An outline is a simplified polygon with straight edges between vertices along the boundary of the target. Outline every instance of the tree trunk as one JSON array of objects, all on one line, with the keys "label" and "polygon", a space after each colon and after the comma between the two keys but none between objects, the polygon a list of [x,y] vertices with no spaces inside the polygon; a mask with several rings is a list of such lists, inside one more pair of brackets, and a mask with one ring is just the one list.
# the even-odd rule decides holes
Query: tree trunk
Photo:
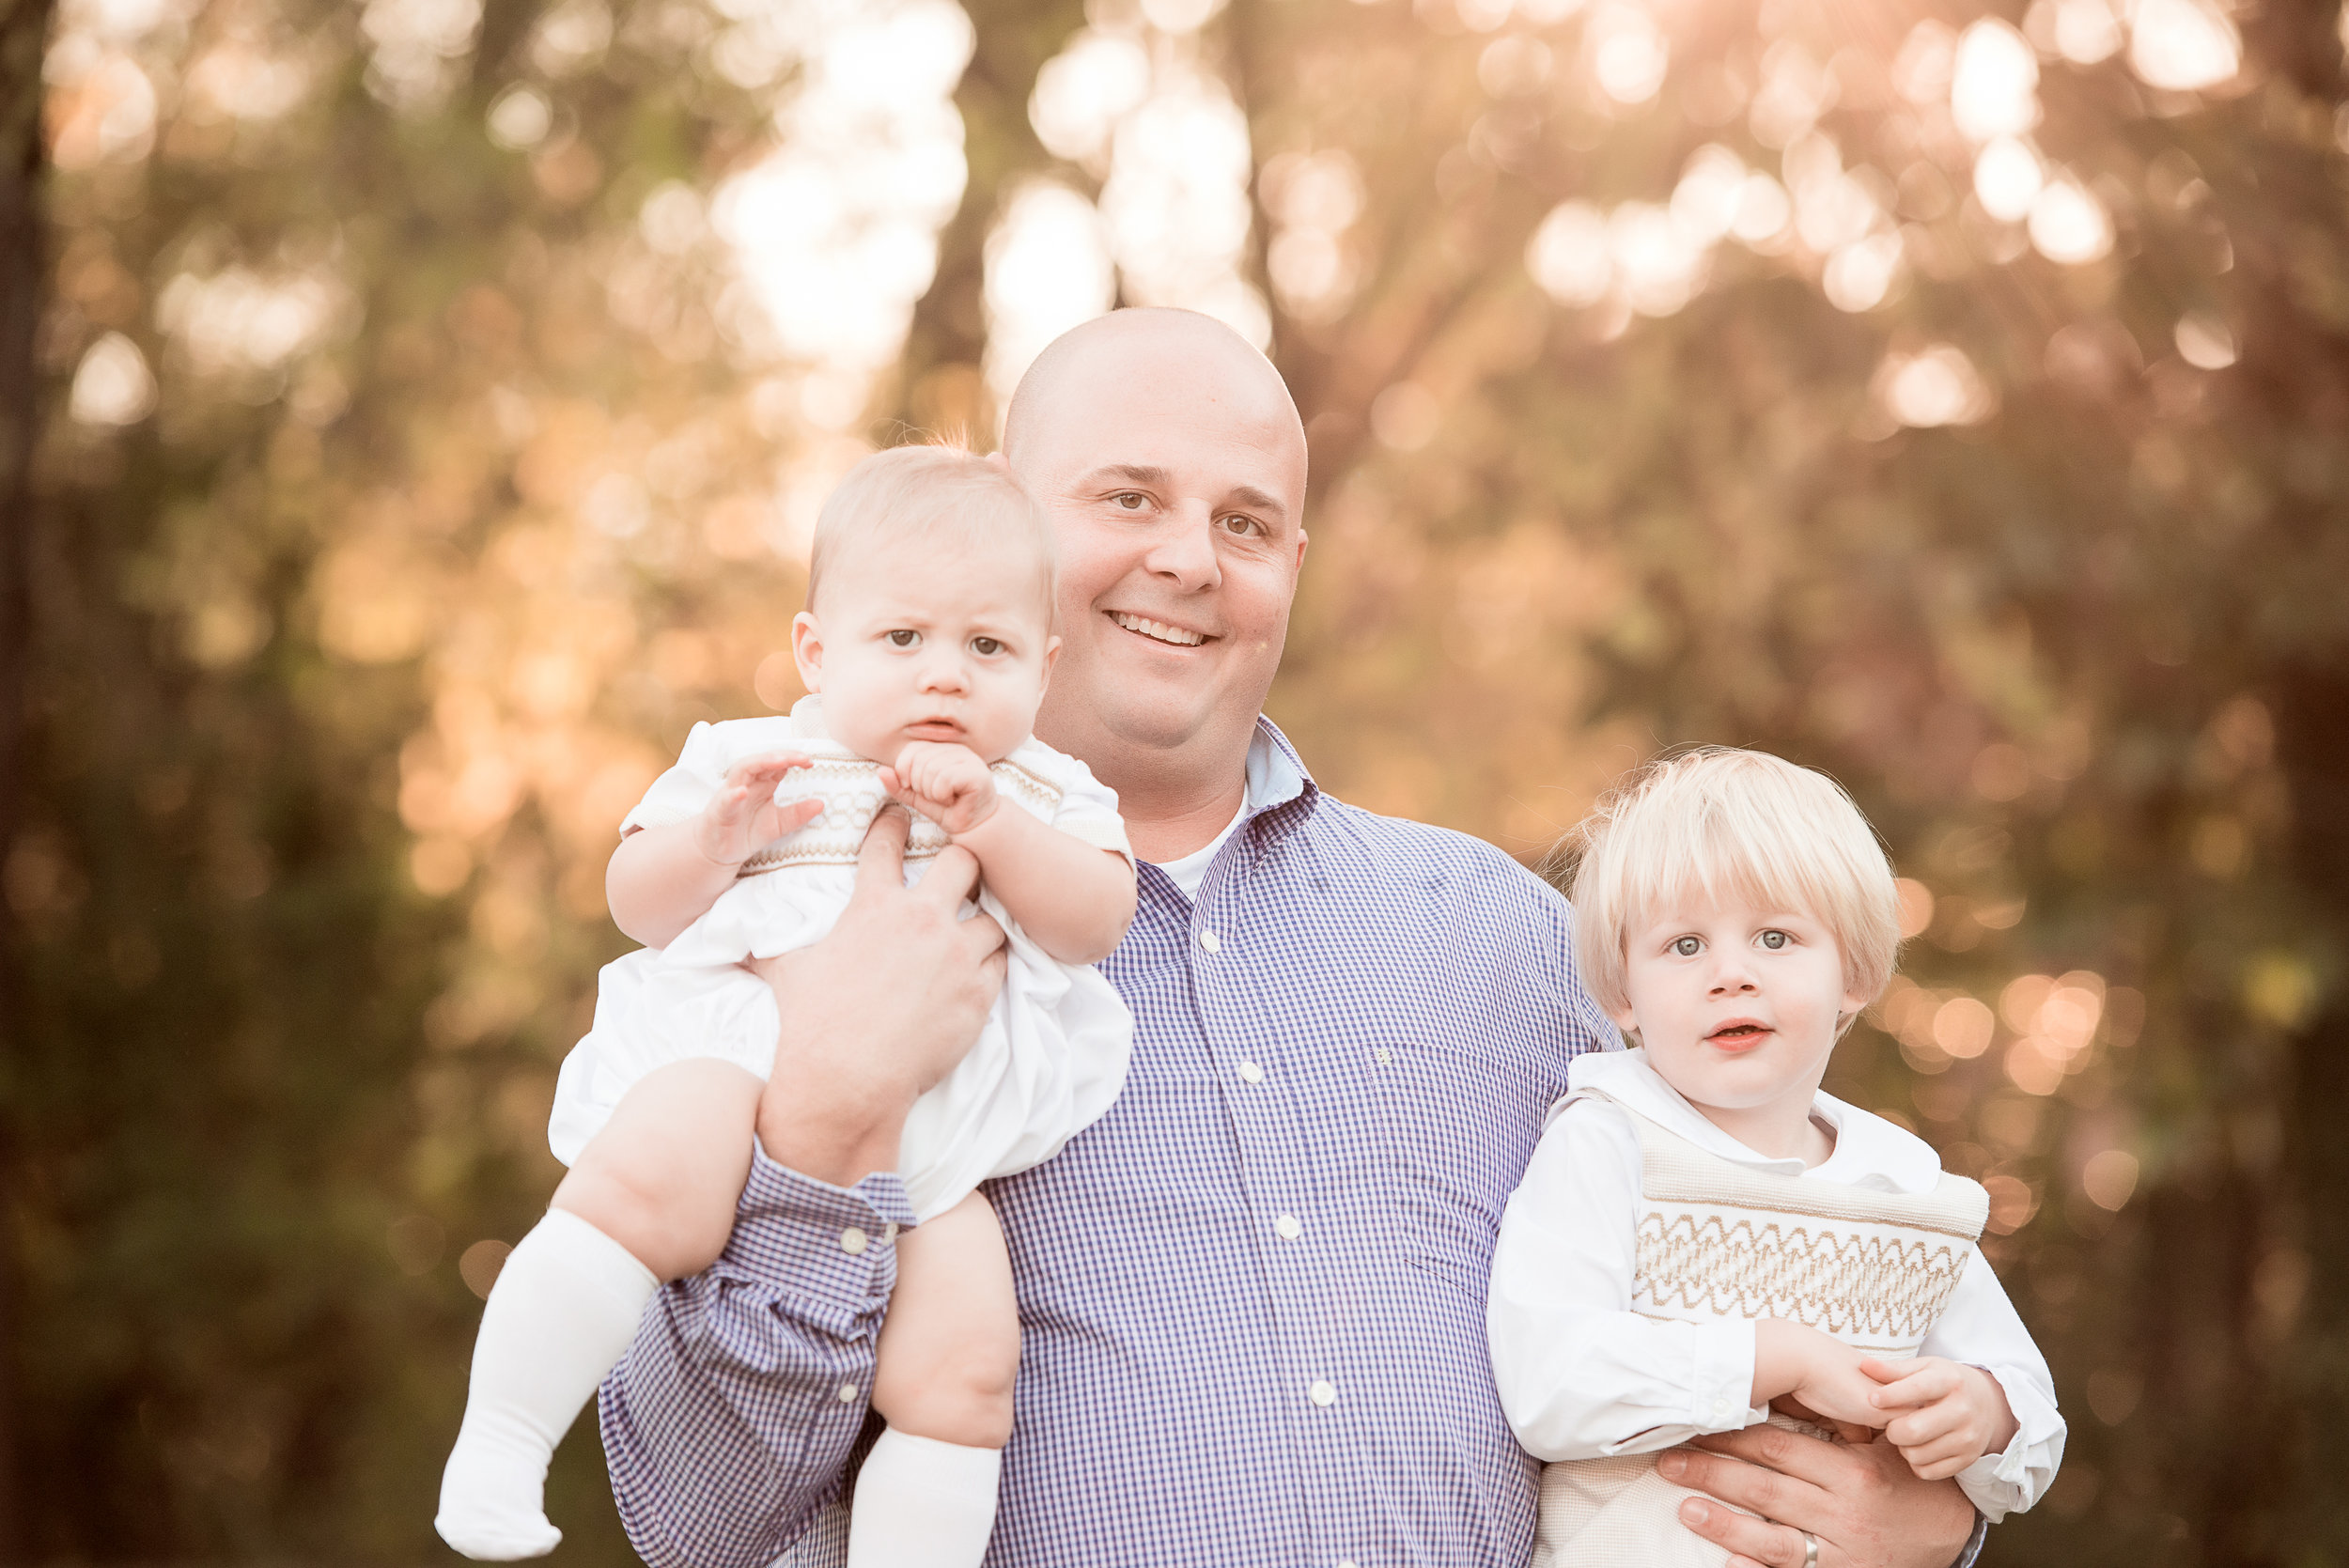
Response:
[{"label": "tree trunk", "polygon": [[[30,460],[36,428],[39,389],[34,347],[46,274],[39,194],[44,151],[40,134],[43,54],[54,0],[0,0],[0,868],[17,841],[24,791],[24,704],[30,644],[29,539],[31,525]],[[0,1206],[0,1562],[23,1560],[27,1545],[17,1481],[16,1278],[17,1244]],[[26,1005],[20,936],[5,897],[0,897],[0,1042],[23,1040]],[[0,1194],[11,1188],[15,1141],[8,1112],[13,1064],[0,1045]]]},{"label": "tree trunk", "polygon": [[[2341,1045],[2349,1025],[2349,1005],[2336,979],[2332,993],[2295,1044],[2294,1079],[2286,1103],[2286,1176],[2300,1217],[2305,1275],[2270,1281],[2269,1290],[2282,1296],[2277,1315],[2298,1315],[2289,1386],[2297,1397],[2299,1474],[2291,1477],[2302,1514],[2290,1536],[2305,1561],[2337,1561],[2349,1547],[2349,1503],[2340,1483],[2342,1447],[2349,1437],[2349,1057]],[[2287,670],[2278,693],[2278,753],[2292,793],[2295,855],[2301,889],[2335,932],[2349,931],[2349,648],[2331,660]]]}]

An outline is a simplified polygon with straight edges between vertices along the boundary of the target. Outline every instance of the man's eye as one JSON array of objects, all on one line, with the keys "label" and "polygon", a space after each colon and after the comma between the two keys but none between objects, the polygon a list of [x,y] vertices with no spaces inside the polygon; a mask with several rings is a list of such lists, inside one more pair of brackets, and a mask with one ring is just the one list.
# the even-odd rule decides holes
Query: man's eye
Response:
[{"label": "man's eye", "polygon": [[1127,510],[1140,510],[1146,503],[1147,498],[1142,492],[1128,491],[1114,493],[1111,498],[1112,505]]},{"label": "man's eye", "polygon": [[920,643],[920,633],[910,629],[894,629],[885,633],[887,641],[894,646],[901,648],[911,648]]},{"label": "man's eye", "polygon": [[1232,514],[1223,519],[1222,522],[1229,532],[1242,536],[1263,533],[1262,524],[1256,520],[1242,514]]},{"label": "man's eye", "polygon": [[1758,939],[1764,948],[1773,951],[1782,950],[1789,945],[1790,939],[1789,934],[1781,930],[1771,929],[1761,933]]},{"label": "man's eye", "polygon": [[1685,936],[1675,939],[1671,949],[1675,955],[1685,957],[1693,957],[1701,953],[1703,946],[1701,939],[1690,936]]},{"label": "man's eye", "polygon": [[971,645],[973,651],[983,657],[991,657],[1004,650],[1004,645],[1001,641],[991,637],[980,636],[972,639]]}]

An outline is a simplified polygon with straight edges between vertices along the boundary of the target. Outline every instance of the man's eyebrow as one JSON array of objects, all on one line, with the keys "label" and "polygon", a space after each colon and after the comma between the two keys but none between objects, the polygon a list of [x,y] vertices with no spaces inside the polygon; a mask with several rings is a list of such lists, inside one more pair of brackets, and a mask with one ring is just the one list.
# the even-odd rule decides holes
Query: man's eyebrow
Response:
[{"label": "man's eyebrow", "polygon": [[1280,518],[1285,518],[1288,509],[1280,499],[1266,491],[1252,486],[1242,485],[1234,488],[1230,493],[1233,504],[1245,508],[1269,513]]}]

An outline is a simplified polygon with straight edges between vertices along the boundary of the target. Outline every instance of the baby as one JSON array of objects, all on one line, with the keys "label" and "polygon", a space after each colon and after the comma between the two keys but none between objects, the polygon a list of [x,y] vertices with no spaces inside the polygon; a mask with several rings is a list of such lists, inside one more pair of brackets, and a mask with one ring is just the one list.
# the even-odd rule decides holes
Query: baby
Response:
[{"label": "baby", "polygon": [[1909,1133],[1819,1091],[1834,1042],[1890,978],[1899,939],[1894,877],[1867,822],[1826,777],[1760,753],[1706,748],[1654,764],[1605,802],[1576,832],[1576,947],[1586,985],[1641,1048],[1581,1057],[1503,1219],[1493,1266],[1488,1325],[1499,1394],[1523,1447],[1544,1461],[1536,1568],[1721,1565],[1728,1556],[1677,1522],[1684,1490],[1654,1470],[1654,1453],[1695,1436],[1767,1421],[1828,1435],[1767,1407],[1781,1401],[1849,1441],[1890,1440],[1920,1478],[1953,1478],[1987,1518],[2031,1506],[2055,1476],[2065,1435],[2045,1362],[1975,1244],[1987,1210],[1983,1188],[1941,1170],[1935,1151]]},{"label": "baby", "polygon": [[848,1554],[853,1568],[977,1565],[991,1530],[1019,1340],[1007,1253],[980,1182],[1037,1165],[1103,1113],[1122,1087],[1131,1047],[1131,1016],[1092,965],[1118,943],[1135,909],[1135,869],[1112,792],[1030,735],[1054,659],[1054,566],[1047,525],[1007,472],[965,453],[907,446],[866,458],[825,505],[813,543],[807,608],[792,623],[793,655],[809,691],[788,717],[695,725],[680,758],[625,819],[607,881],[614,920],[648,946],[603,970],[593,1029],[564,1063],[550,1135],[569,1169],[547,1216],[509,1256],[485,1308],[462,1427],[444,1473],[437,1529],[466,1556],[500,1560],[544,1554],[560,1537],[541,1513],[544,1474],[555,1443],[630,1343],[654,1289],[712,1265],[725,1245],[752,1157],[754,1116],[774,1060],[780,1019],[770,987],[742,963],[806,947],[829,933],[848,902],[865,829],[894,799],[915,814],[906,857],[910,882],[951,842],[977,859],[984,908],[1009,934],[1007,977],[979,1041],[955,1071],[913,1105],[898,1165],[919,1228],[842,1244],[897,1247],[897,1282],[879,1344],[871,1402],[889,1422],[858,1481]]}]

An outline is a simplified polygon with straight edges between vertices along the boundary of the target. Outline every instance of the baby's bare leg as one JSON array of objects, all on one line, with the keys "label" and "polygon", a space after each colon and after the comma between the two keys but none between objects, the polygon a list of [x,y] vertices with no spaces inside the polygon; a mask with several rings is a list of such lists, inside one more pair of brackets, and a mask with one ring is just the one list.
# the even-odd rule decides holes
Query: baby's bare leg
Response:
[{"label": "baby's bare leg", "polygon": [[873,1403],[891,1425],[869,1455],[857,1484],[849,1544],[849,1568],[976,1568],[985,1552],[993,1523],[1001,1450],[1010,1437],[1019,1328],[1007,1252],[993,1209],[976,1192],[951,1210],[907,1233],[898,1243],[898,1278],[878,1349]]},{"label": "baby's bare leg", "polygon": [[730,1235],[733,1217],[749,1171],[761,1080],[737,1065],[713,1059],[677,1061],[648,1075],[627,1092],[603,1129],[588,1143],[552,1198],[551,1206],[575,1214],[618,1242],[665,1283],[701,1271],[714,1263]]},{"label": "baby's bare leg", "polygon": [[983,1196],[974,1192],[952,1209],[903,1234],[898,1244],[898,1277],[878,1348],[873,1404],[894,1429],[943,1442],[999,1449],[1008,1441],[1012,1421],[1012,1393],[1019,1358],[1019,1323],[1007,1250],[995,1213]]},{"label": "baby's bare leg", "polygon": [[701,1059],[670,1064],[633,1086],[581,1157],[544,1219],[515,1248],[490,1294],[478,1335],[465,1417],[443,1476],[437,1529],[454,1547],[475,1559],[505,1560],[541,1555],[560,1539],[542,1513],[543,1476],[555,1445],[633,1337],[644,1305],[659,1283],[706,1267],[723,1250],[748,1166],[760,1080],[728,1063]]}]

